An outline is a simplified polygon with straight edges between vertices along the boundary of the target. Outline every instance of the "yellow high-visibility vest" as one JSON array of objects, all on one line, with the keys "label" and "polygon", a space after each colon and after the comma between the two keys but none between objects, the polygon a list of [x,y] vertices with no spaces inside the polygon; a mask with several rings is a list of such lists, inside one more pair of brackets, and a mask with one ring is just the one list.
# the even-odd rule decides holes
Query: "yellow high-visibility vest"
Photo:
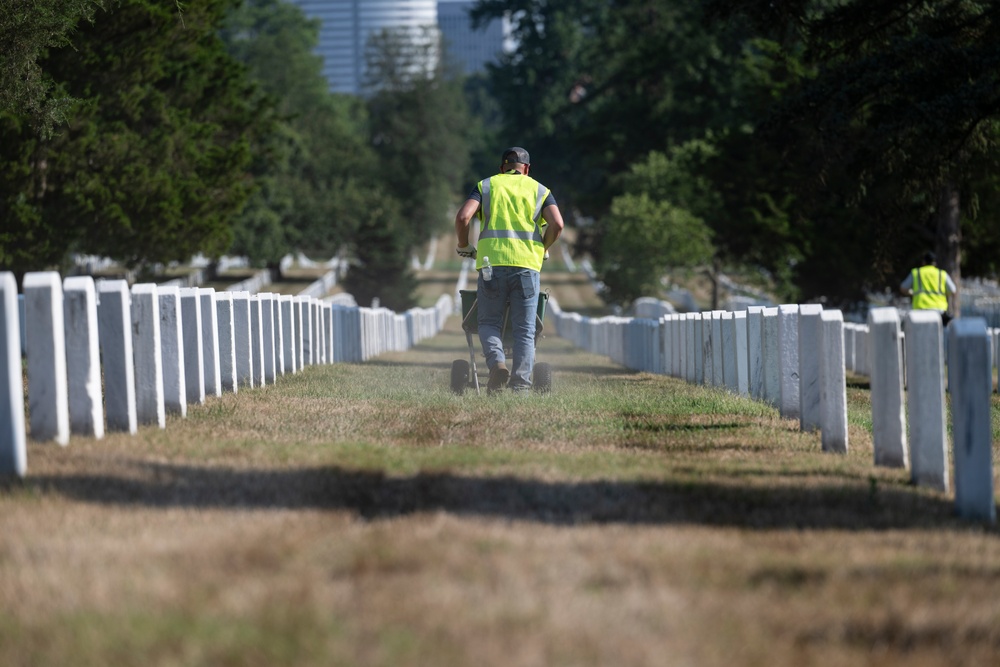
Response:
[{"label": "yellow high-visibility vest", "polygon": [[947,283],[946,272],[932,265],[927,265],[912,270],[912,309],[946,311],[948,307],[947,296]]},{"label": "yellow high-visibility vest", "polygon": [[541,228],[541,215],[542,205],[549,193],[548,189],[527,175],[509,173],[495,175],[477,183],[482,199],[478,215],[481,222],[481,228],[477,250],[477,269],[482,268],[483,257],[489,257],[491,266],[514,266],[540,271],[543,263],[544,243]]}]

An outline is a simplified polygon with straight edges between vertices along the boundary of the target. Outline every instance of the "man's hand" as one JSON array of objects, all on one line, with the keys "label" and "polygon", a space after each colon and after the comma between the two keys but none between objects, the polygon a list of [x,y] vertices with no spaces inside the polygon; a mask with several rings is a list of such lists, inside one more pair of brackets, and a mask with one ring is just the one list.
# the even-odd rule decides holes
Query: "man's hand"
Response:
[{"label": "man's hand", "polygon": [[477,255],[476,247],[471,245],[462,246],[457,248],[457,255],[467,258],[475,259]]}]

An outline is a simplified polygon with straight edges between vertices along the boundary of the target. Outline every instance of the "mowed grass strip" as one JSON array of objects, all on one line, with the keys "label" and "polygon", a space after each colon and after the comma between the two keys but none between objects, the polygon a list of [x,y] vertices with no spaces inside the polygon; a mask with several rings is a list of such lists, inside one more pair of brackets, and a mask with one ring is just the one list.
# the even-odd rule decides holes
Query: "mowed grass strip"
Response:
[{"label": "mowed grass strip", "polygon": [[385,355],[370,363],[309,368],[272,386],[211,399],[161,430],[143,427],[138,435],[72,440],[69,446],[29,445],[29,478],[0,486],[0,665],[327,665],[331,664],[538,665],[856,665],[991,664],[1000,652],[1000,552],[996,529],[955,519],[951,496],[913,487],[905,471],[874,468],[865,385],[852,381],[849,455],[822,455],[818,434],[805,434],[767,406],[673,379],[628,371],[549,336],[538,344],[538,360],[554,364],[554,392],[528,398],[450,393],[451,360],[469,358],[465,337],[453,317],[444,333],[405,353]]}]

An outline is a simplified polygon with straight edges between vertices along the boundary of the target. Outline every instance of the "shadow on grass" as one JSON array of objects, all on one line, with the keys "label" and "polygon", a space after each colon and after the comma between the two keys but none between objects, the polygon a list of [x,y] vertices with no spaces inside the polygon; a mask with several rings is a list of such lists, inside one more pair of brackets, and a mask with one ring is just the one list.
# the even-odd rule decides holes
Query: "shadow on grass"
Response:
[{"label": "shadow on grass", "polygon": [[77,501],[130,507],[259,510],[315,509],[348,511],[369,520],[441,511],[456,515],[559,525],[598,524],[641,524],[730,526],[757,529],[835,529],[854,530],[950,527],[968,529],[969,523],[956,519],[949,499],[903,486],[880,486],[873,480],[802,486],[757,487],[728,481],[685,480],[657,482],[585,481],[543,481],[523,478],[462,476],[450,473],[422,473],[407,477],[389,477],[379,471],[361,471],[332,467],[290,470],[240,470],[157,463],[135,462],[121,476],[108,474],[29,477],[0,485],[0,495],[27,490],[41,494],[57,494]]}]

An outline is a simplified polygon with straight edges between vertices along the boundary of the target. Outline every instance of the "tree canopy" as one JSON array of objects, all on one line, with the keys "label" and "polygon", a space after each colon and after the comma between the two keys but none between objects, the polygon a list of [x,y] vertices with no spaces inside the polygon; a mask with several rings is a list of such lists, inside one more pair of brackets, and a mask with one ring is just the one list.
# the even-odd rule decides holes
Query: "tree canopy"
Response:
[{"label": "tree canopy", "polygon": [[[852,209],[863,224],[872,226],[869,253],[854,245],[848,257],[816,255],[800,268],[806,286],[820,274],[847,265],[873,285],[890,281],[903,265],[935,245],[946,269],[957,275],[960,269],[960,200],[971,198],[984,162],[995,163],[997,148],[996,120],[1000,109],[1000,5],[961,0],[937,2],[869,0],[834,3],[798,1],[711,0],[712,16],[751,22],[771,55],[771,68],[791,74],[780,96],[758,123],[760,140],[769,144],[803,176],[790,184],[797,195],[796,205],[807,217],[820,222],[839,207]],[[966,215],[976,212],[974,206],[965,206]],[[786,64],[796,63],[794,74]]]},{"label": "tree canopy", "polygon": [[[530,148],[541,173],[571,209],[569,218],[594,219],[583,236],[593,253],[622,252],[610,210],[622,195],[642,196],[634,180],[616,178],[655,152],[664,153],[700,140],[712,149],[675,178],[662,200],[686,210],[712,228],[717,259],[766,270],[788,298],[827,298],[840,304],[862,299],[866,291],[896,284],[913,259],[935,244],[947,268],[958,274],[961,247],[983,267],[989,255],[971,246],[983,243],[996,248],[981,202],[992,194],[989,172],[997,156],[999,5],[965,0],[941,2],[872,0],[714,0],[704,3],[629,0],[544,3],[525,0],[483,0],[474,14],[482,20],[511,15],[520,48],[491,71],[491,83],[505,115],[505,132]],[[686,181],[699,184],[712,197],[684,204]],[[599,265],[619,267],[626,258],[608,256]],[[974,230],[967,243],[962,243],[962,229]],[[650,252],[670,251],[666,240]]]},{"label": "tree canopy", "polygon": [[283,256],[296,249],[327,257],[334,256],[356,231],[358,213],[376,176],[376,156],[367,141],[367,115],[361,99],[331,94],[321,71],[322,60],[313,52],[317,42],[318,22],[306,18],[297,6],[277,0],[248,0],[229,13],[222,35],[232,56],[246,65],[250,77],[257,85],[261,102],[273,112],[274,130],[262,136],[254,148],[255,158],[251,170],[258,188],[236,221],[233,253],[245,255],[259,263],[276,265]]},{"label": "tree canopy", "polygon": [[7,113],[0,120],[0,159],[11,168],[0,177],[0,214],[8,231],[0,239],[0,262],[19,271],[60,262],[69,250],[77,250],[116,258],[131,266],[185,259],[198,252],[222,253],[231,243],[230,219],[241,209],[253,185],[247,175],[251,137],[267,127],[243,68],[227,55],[217,33],[228,4],[221,0],[207,0],[179,15],[176,3],[168,0],[124,0],[118,5],[95,14],[93,23],[81,25],[67,46],[51,49],[39,63],[60,93],[75,100],[67,123],[50,137],[39,136],[25,117]]},{"label": "tree canopy", "polygon": [[0,113],[25,115],[36,129],[48,133],[55,123],[65,121],[65,113],[72,100],[53,89],[53,85],[39,61],[49,49],[66,46],[79,22],[92,20],[95,11],[104,4],[98,0],[0,0],[0,92]]}]

